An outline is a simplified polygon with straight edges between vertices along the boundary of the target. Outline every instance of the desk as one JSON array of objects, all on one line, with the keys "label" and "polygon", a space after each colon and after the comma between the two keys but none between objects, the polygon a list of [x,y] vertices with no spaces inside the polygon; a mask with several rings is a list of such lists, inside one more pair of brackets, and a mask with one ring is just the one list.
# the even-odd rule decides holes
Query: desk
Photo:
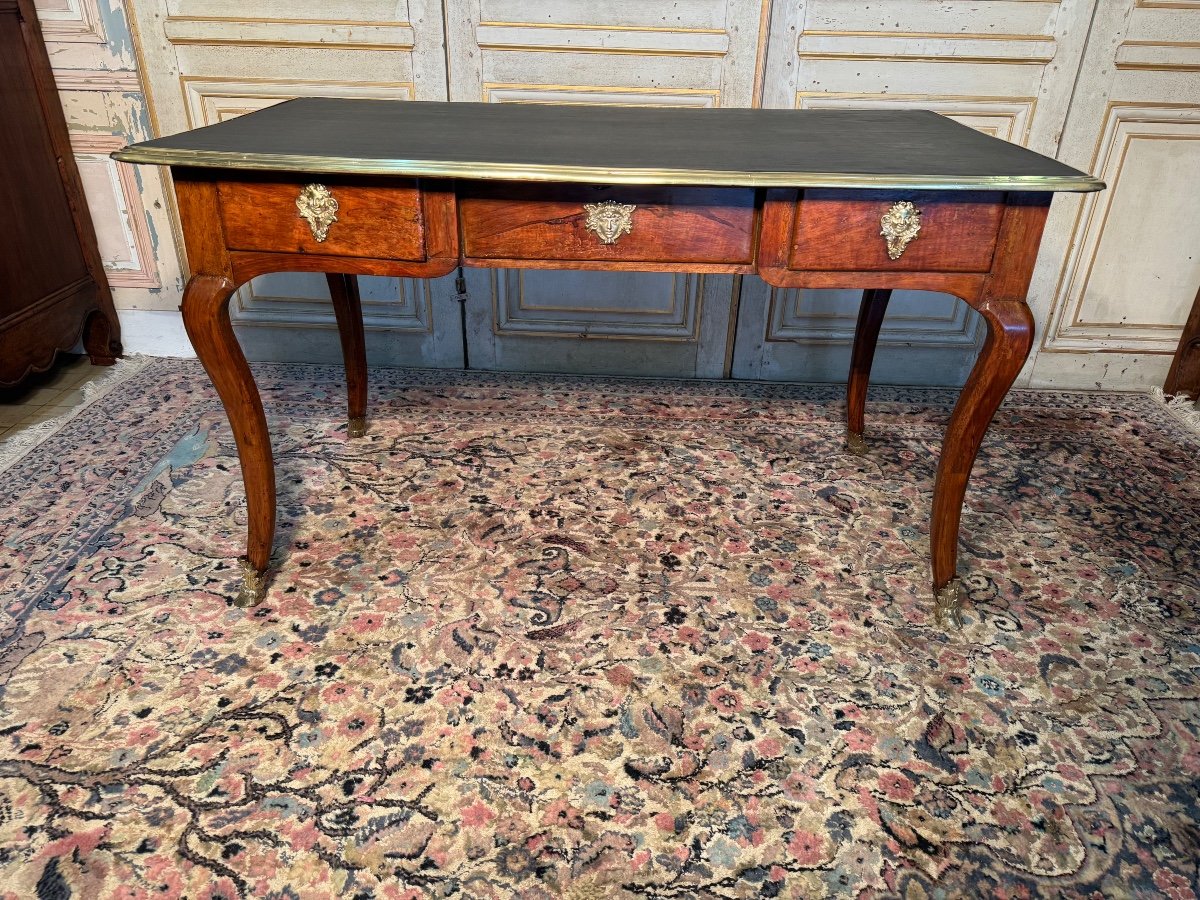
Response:
[{"label": "desk", "polygon": [[777,287],[864,288],[848,385],[847,449],[863,454],[865,395],[878,334],[892,288],[938,291],[956,295],[982,314],[988,337],[949,421],[937,470],[930,531],[934,611],[939,621],[960,621],[961,593],[956,576],[959,523],[967,482],[984,433],[1031,350],[1034,323],[1025,299],[1053,191],[1095,191],[1104,185],[1089,175],[926,111],[824,110],[703,110],[401,102],[308,98],[287,102],[220,124],[128,147],[113,155],[121,161],[171,166],[192,275],[181,303],[186,330],[225,407],[235,436],[247,495],[248,537],[240,605],[253,606],[264,598],[275,527],[275,478],[270,438],[258,390],[231,327],[227,302],[238,287],[258,275],[282,271],[327,272],[345,358],[351,438],[366,428],[366,368],[361,310],[354,276],[362,274],[434,278],[463,266],[753,273]]}]

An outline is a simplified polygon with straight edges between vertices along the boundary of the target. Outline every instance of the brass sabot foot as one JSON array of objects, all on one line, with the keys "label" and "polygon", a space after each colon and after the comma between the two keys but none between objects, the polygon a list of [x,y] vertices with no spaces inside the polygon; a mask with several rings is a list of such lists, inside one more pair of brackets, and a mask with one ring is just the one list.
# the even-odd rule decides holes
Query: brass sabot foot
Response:
[{"label": "brass sabot foot", "polygon": [[960,630],[963,626],[962,607],[963,593],[959,582],[955,579],[941,589],[935,591],[934,618],[938,626],[946,631],[951,623],[956,628]]},{"label": "brass sabot foot", "polygon": [[845,444],[846,448],[852,455],[863,456],[867,454],[868,448],[861,432],[847,431]]},{"label": "brass sabot foot", "polygon": [[233,604],[240,608],[249,608],[257,606],[265,599],[267,586],[267,571],[257,571],[246,558],[241,558],[239,562],[243,576],[243,584]]},{"label": "brass sabot foot", "polygon": [[348,420],[347,433],[348,437],[355,438],[363,436],[367,429],[367,421],[365,416],[363,417],[353,417]]}]

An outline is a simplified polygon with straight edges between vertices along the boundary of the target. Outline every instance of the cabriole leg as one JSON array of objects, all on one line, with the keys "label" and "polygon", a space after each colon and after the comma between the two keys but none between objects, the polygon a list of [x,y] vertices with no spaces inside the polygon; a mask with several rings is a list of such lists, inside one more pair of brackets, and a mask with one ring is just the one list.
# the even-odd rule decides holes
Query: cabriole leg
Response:
[{"label": "cabriole leg", "polygon": [[353,275],[326,274],[338,327],[343,354],[348,396],[348,424],[347,433],[349,437],[358,437],[364,434],[366,429],[367,371],[364,328],[357,277]]},{"label": "cabriole leg", "polygon": [[265,598],[267,573],[274,535],[276,498],[274,465],[265,415],[253,376],[234,334],[227,305],[237,285],[226,277],[200,274],[192,277],[185,290],[182,305],[184,324],[192,344],[220,397],[232,428],[241,464],[247,500],[248,520],[247,553],[242,563],[245,576],[243,587],[234,603],[241,607],[255,606]]},{"label": "cabriole leg", "polygon": [[1034,319],[1024,300],[986,300],[976,307],[987,323],[988,331],[984,346],[963,389],[947,427],[935,483],[931,529],[932,570],[936,621],[944,626],[948,620],[961,627],[961,590],[956,577],[958,538],[962,507],[969,477],[985,432],[1027,358],[1032,345]]},{"label": "cabriole leg", "polygon": [[847,423],[846,446],[851,453],[862,455],[868,451],[863,437],[865,426],[865,404],[870,375],[880,330],[892,292],[883,288],[863,291],[853,345],[847,392]]}]

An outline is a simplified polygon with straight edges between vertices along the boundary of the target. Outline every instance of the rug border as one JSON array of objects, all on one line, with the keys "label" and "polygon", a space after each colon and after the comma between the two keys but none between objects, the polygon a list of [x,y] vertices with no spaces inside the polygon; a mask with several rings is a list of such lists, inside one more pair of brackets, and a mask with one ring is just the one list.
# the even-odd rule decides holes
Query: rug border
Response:
[{"label": "rug border", "polygon": [[34,452],[86,409],[115,389],[158,361],[159,357],[137,354],[128,354],[118,360],[110,367],[82,384],[79,389],[82,395],[81,401],[61,415],[21,429],[10,436],[0,440],[0,474],[6,471]]},{"label": "rug border", "polygon": [[1162,388],[1156,387],[1150,390],[1151,397],[1179,424],[1200,441],[1200,402],[1185,394],[1167,395]]}]

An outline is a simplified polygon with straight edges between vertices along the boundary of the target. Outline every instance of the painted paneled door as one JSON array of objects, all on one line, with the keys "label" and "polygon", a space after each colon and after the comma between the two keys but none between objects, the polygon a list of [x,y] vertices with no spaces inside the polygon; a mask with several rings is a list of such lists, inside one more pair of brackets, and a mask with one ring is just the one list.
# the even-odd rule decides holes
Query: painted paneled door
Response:
[{"label": "painted paneled door", "polygon": [[[127,8],[138,35],[150,111],[156,133],[167,134],[220,121],[297,96],[330,96],[400,100],[446,100],[447,84],[442,5],[436,0],[337,0],[314,7],[287,0],[133,0]],[[426,282],[414,279],[362,278],[362,296],[369,360],[376,364],[460,367],[464,362],[461,321],[452,278]],[[240,290],[230,308],[248,358],[334,362],[341,359],[335,322],[324,277],[300,273],[263,276]]]},{"label": "painted paneled door", "polygon": [[121,6],[94,0],[36,0],[36,6],[91,217],[96,228],[98,245],[116,305],[121,310],[153,310],[176,316],[183,284],[174,238],[169,188],[157,170],[142,170],[110,160],[109,153],[129,143],[153,138],[139,78],[136,51]]},{"label": "painted paneled door", "polygon": [[[1096,0],[1064,0],[1060,2],[949,0],[893,0],[887,4],[824,0],[775,3],[762,105],[775,108],[921,108],[934,110],[975,128],[1054,157]],[[847,377],[850,349],[861,292],[775,289],[752,277],[744,283],[733,370],[734,377],[792,380],[841,381]],[[954,384],[963,382],[984,336],[980,318],[950,295],[899,291],[894,294],[881,334],[872,380],[911,384]],[[886,146],[889,135],[880,133],[877,141]]]},{"label": "painted paneled door", "polygon": [[[755,101],[766,44],[767,0],[682,0],[670,4],[623,0],[598,3],[587,0],[468,0],[446,4],[450,99],[499,103],[555,103],[684,107],[751,106]],[[722,377],[727,370],[739,280],[731,276],[648,273],[474,269],[467,271],[467,337],[470,366],[485,369]]]},{"label": "painted paneled door", "polygon": [[1059,157],[1106,180],[1108,190],[1095,194],[1070,196],[1055,202],[1030,293],[1042,329],[1028,375],[1033,384],[1071,388],[1144,388],[1162,386],[1200,280],[1200,0],[1127,0],[1099,3],[1063,133]]}]

